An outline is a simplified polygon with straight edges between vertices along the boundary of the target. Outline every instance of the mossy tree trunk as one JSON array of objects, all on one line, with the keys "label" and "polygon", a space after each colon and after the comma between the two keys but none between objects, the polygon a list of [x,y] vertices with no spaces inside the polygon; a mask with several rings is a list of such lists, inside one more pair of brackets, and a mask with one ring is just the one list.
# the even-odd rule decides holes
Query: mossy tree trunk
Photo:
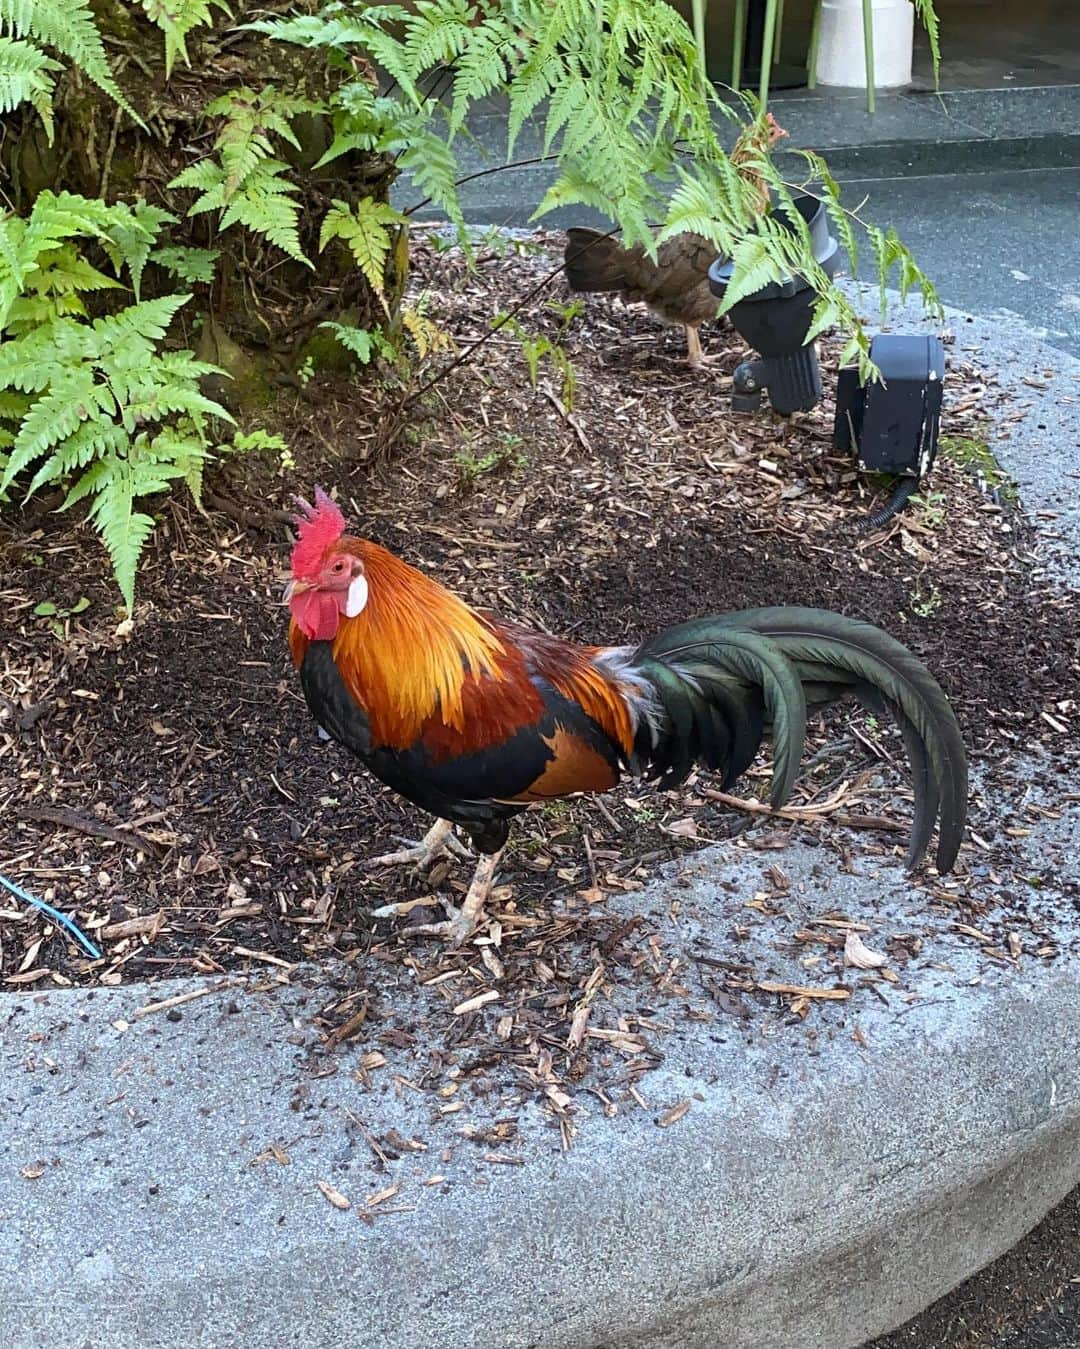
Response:
[{"label": "mossy tree trunk", "polygon": [[[386,324],[386,313],[339,240],[318,252],[319,227],[332,199],[386,201],[396,170],[392,160],[380,154],[352,153],[317,171],[313,168],[330,143],[329,119],[305,114],[293,122],[301,150],[276,141],[274,152],[289,163],[299,190],[301,244],[315,269],[306,268],[238,224],[218,233],[215,212],[186,217],[196,193],[167,187],[180,172],[212,149],[215,127],[202,115],[208,103],[228,90],[246,86],[257,91],[270,84],[288,93],[322,100],[332,85],[322,56],[236,29],[249,16],[243,4],[187,36],[189,66],[178,60],[166,81],[163,33],[143,16],[140,6],[120,0],[95,0],[94,9],[121,88],[148,127],[144,130],[76,70],[65,74],[58,85],[55,138],[50,146],[40,123],[28,110],[16,115],[0,148],[0,169],[11,205],[25,212],[41,190],[69,191],[113,201],[143,198],[181,218],[169,233],[171,242],[221,250],[214,284],[195,286],[197,310],[203,316],[201,352],[238,375],[292,362],[319,322],[337,317],[371,328]],[[399,247],[388,257],[385,291],[393,315],[405,284],[407,250]],[[176,281],[151,265],[143,283],[147,295],[176,289]],[[234,396],[246,384],[234,383]]]}]

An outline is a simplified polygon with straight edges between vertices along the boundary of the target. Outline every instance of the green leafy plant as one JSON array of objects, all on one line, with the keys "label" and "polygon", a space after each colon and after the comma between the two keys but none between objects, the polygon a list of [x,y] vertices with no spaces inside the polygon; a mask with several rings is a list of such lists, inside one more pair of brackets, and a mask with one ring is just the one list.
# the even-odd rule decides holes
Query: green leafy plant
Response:
[{"label": "green leafy plant", "polygon": [[76,67],[126,111],[140,125],[144,125],[116,83],[88,0],[0,0],[0,113],[9,112],[24,102],[31,105],[41,120],[51,144],[54,132],[52,113],[55,76],[64,66],[46,53],[50,51]]},{"label": "green leafy plant", "polygon": [[320,251],[324,250],[332,239],[339,238],[346,243],[358,267],[385,309],[389,313],[383,284],[386,262],[394,244],[394,234],[400,233],[407,219],[388,204],[366,196],[353,209],[345,201],[335,200],[323,220],[319,245]]},{"label": "green leafy plant", "polygon": [[478,454],[470,450],[459,451],[454,457],[461,485],[468,489],[472,488],[479,477],[496,470],[519,468],[525,466],[526,458],[521,437],[513,433],[504,433],[500,444],[496,447]]},{"label": "green leafy plant", "polygon": [[52,601],[43,601],[37,604],[32,611],[34,616],[48,620],[48,626],[55,636],[63,637],[65,629],[65,620],[85,612],[90,606],[90,600],[85,596],[81,596],[70,608],[63,607]]},{"label": "green leafy plant", "polygon": [[510,315],[500,315],[494,323],[513,335],[519,343],[533,389],[537,386],[541,361],[546,358],[561,378],[561,398],[567,410],[572,408],[577,382],[575,373],[567,353],[557,340],[553,340],[545,334],[531,335],[516,318]]},{"label": "green leafy plant", "polygon": [[[69,194],[42,192],[28,217],[0,220],[0,493],[5,495],[22,475],[31,474],[22,492],[24,500],[48,485],[66,485],[65,510],[83,499],[108,551],[126,607],[132,609],[136,565],[155,521],[135,504],[183,479],[198,502],[214,419],[233,420],[222,406],[200,393],[199,379],[221,371],[185,350],[165,350],[164,341],[172,320],[190,296],[178,294],[140,300],[141,275],[168,213],[146,205],[111,205]],[[91,319],[82,298],[89,292],[118,288],[126,271],[135,302],[114,313]],[[85,247],[97,246],[114,272],[111,277],[86,258]]]},{"label": "green leafy plant", "polygon": [[258,428],[248,432],[236,430],[229,441],[219,443],[215,448],[216,456],[223,457],[239,454],[260,453],[274,455],[279,471],[293,470],[296,466],[295,458],[286,440],[278,434],[268,432],[264,429]]},{"label": "green leafy plant", "polygon": [[299,149],[299,143],[289,123],[299,114],[318,110],[319,105],[305,98],[287,95],[270,85],[257,92],[245,87],[229,91],[206,106],[207,116],[224,118],[214,142],[215,154],[197,161],[170,182],[170,188],[193,188],[200,194],[187,213],[191,215],[218,210],[221,231],[237,223],[262,236],[297,261],[312,266],[301,246],[298,231],[300,207],[296,199],[299,187],[287,178],[288,165],[273,155],[272,135]]},{"label": "green leafy plant", "polygon": [[932,56],[934,75],[935,88],[939,88],[940,80],[940,63],[941,59],[940,42],[940,30],[939,19],[934,6],[933,0],[913,0],[915,11],[927,34]]},{"label": "green leafy plant", "polygon": [[187,285],[198,283],[210,284],[214,279],[216,265],[221,250],[171,245],[154,248],[149,255],[150,260],[156,263],[178,280]]},{"label": "green leafy plant", "polygon": [[576,320],[584,315],[586,311],[586,305],[584,299],[579,296],[566,303],[551,299],[546,302],[545,308],[558,319],[560,337],[565,336]]},{"label": "green leafy plant", "polygon": [[928,591],[924,591],[919,581],[912,597],[911,604],[912,611],[921,618],[929,618],[940,608],[942,601],[942,595],[936,585],[931,585]]},{"label": "green leafy plant", "polygon": [[359,365],[366,365],[378,355],[393,359],[398,354],[395,346],[382,332],[353,325],[342,324],[335,321],[325,321],[319,325],[321,329],[331,332],[338,342],[355,357]]},{"label": "green leafy plant", "polygon": [[947,497],[945,493],[936,491],[931,491],[924,493],[913,493],[909,500],[918,508],[920,522],[930,529],[937,529],[945,521],[947,509]]},{"label": "green leafy plant", "polygon": [[[865,378],[871,374],[868,337],[850,300],[816,265],[806,224],[793,206],[793,192],[812,183],[853,256],[857,227],[864,227],[882,290],[894,275],[902,292],[917,288],[929,308],[938,306],[933,287],[895,234],[865,223],[842,204],[836,183],[821,158],[805,152],[807,183],[790,184],[772,160],[770,126],[753,111],[730,153],[725,151],[716,125],[738,116],[705,79],[693,37],[683,18],[665,0],[506,0],[496,8],[467,0],[418,0],[409,12],[392,4],[361,5],[335,0],[312,13],[262,20],[249,26],[274,38],[322,52],[339,82],[326,105],[334,133],[319,167],[354,149],[391,156],[421,197],[404,214],[433,202],[456,228],[463,248],[472,247],[458,196],[461,173],[455,146],[477,101],[499,91],[509,97],[508,161],[527,128],[540,123],[539,159],[552,160],[557,172],[533,219],[576,205],[596,208],[613,220],[625,242],[649,248],[683,231],[702,234],[737,265],[723,308],[796,270],[809,278],[819,296],[810,338],[837,324],[849,338],[842,360],[857,362]],[[369,250],[366,262],[373,272],[378,258]]]},{"label": "green leafy plant", "polygon": [[189,64],[186,43],[187,36],[195,27],[212,24],[214,8],[231,17],[231,10],[224,0],[141,0],[142,7],[148,18],[162,30],[165,39],[166,79],[170,76],[178,55],[185,65]]}]

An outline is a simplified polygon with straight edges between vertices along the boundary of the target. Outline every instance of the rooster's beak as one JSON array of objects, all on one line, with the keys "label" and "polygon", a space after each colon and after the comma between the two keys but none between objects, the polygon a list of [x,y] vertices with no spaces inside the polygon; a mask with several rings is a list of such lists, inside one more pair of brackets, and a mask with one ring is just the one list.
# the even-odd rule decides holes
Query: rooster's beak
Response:
[{"label": "rooster's beak", "polygon": [[282,599],[283,605],[288,605],[294,596],[294,595],[303,594],[311,589],[310,585],[303,581],[292,578],[286,584]]}]

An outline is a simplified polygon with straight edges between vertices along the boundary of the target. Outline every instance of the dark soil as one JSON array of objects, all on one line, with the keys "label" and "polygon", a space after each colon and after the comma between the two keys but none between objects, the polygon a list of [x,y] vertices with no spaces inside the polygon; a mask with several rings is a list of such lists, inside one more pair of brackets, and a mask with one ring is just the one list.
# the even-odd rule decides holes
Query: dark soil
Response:
[{"label": "dark soil", "polygon": [[[926,659],[956,704],[974,761],[988,769],[955,884],[925,883],[983,929],[995,958],[1016,960],[1005,927],[1044,957],[1054,953],[1025,931],[1024,881],[1007,887],[1013,839],[1048,810],[1026,804],[1009,763],[1032,752],[1061,796],[1080,702],[1076,602],[1040,578],[1036,538],[1020,513],[988,499],[969,475],[943,461],[924,503],[869,536],[854,526],[887,496],[830,450],[831,404],[793,422],[731,414],[727,377],[743,350],[719,325],[706,337],[720,367],[687,369],[681,331],[661,329],[650,316],[596,300],[563,337],[579,381],[572,413],[564,405],[558,374],[543,366],[533,389],[517,342],[500,336],[399,414],[395,387],[316,380],[273,412],[296,460],[287,470],[268,456],[235,463],[213,484],[234,517],[167,502],[141,574],[134,627],[119,631],[116,598],[96,537],[53,516],[7,517],[0,536],[4,625],[0,686],[0,872],[75,915],[105,948],[105,960],[91,963],[61,932],[13,900],[0,910],[0,972],[11,983],[121,980],[354,953],[406,950],[394,926],[370,920],[371,907],[429,891],[412,877],[365,869],[365,861],[427,825],[337,748],[319,743],[287,657],[282,593],[289,534],[271,513],[317,481],[337,491],[353,528],[398,550],[475,602],[583,641],[622,641],[710,611],[786,602],[827,606],[886,626]],[[562,803],[521,818],[501,872],[494,910],[503,914],[512,958],[516,920],[531,937],[561,916],[561,940],[579,940],[567,913],[642,882],[663,859],[744,830],[754,817],[716,805],[694,777],[682,791],[656,794],[635,783],[603,800]],[[847,708],[816,728],[797,805],[830,803],[813,826],[767,820],[769,830],[810,828],[836,850],[899,851],[911,795],[891,730]],[[489,251],[471,276],[457,255],[420,247],[416,273],[428,290],[428,309],[464,344],[551,263],[543,250]],[[953,347],[948,431],[978,435],[997,392]],[[847,830],[828,818],[835,812],[895,820],[894,829]],[[567,315],[539,304],[528,323],[556,339]],[[59,620],[34,614],[41,600],[68,611],[85,595],[90,607]],[[768,774],[762,764],[738,790],[755,797]],[[459,863],[439,883],[463,889],[468,867]],[[981,889],[990,884],[1004,907],[999,923]]]},{"label": "dark soil", "polygon": [[1011,1252],[954,1290],[905,1326],[867,1345],[864,1349],[1075,1349],[1080,1342],[1080,1192],[1078,1188]]}]

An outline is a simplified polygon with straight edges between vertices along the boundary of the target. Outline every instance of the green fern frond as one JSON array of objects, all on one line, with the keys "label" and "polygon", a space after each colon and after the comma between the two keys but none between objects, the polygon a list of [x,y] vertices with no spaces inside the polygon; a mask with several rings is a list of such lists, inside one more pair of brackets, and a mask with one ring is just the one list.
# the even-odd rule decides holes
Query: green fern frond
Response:
[{"label": "green fern frond", "polygon": [[169,245],[155,249],[150,253],[149,260],[156,263],[185,284],[210,283],[214,280],[217,259],[221,250]]},{"label": "green fern frond", "polygon": [[140,296],[142,274],[162,226],[175,223],[177,218],[168,211],[139,200],[129,206],[121,204],[121,210],[112,214],[107,236],[101,241],[118,275],[123,265],[127,265],[136,299]]},{"label": "green fern frond", "polygon": [[169,295],[134,304],[116,314],[97,318],[91,325],[92,336],[87,340],[87,356],[92,359],[99,359],[123,346],[135,360],[140,359],[147,348],[153,349],[164,337],[177,311],[192,298],[188,295]]},{"label": "green fern frond", "polygon": [[[429,199],[445,212],[447,217],[458,229],[463,240],[467,238],[467,231],[457,192],[458,164],[451,148],[436,132],[425,127],[416,129],[401,146],[398,157],[398,165],[401,172],[410,174],[418,189]],[[386,149],[395,149],[396,135],[389,135],[386,141]]]},{"label": "green fern frond", "polygon": [[0,490],[6,490],[26,467],[72,434],[95,406],[93,369],[84,365],[70,368],[52,382],[47,392],[33,404],[24,417],[14,442],[0,485]]},{"label": "green fern frond", "polygon": [[933,0],[913,0],[916,13],[926,31],[932,55],[935,90],[940,88],[940,63],[941,59],[939,25],[939,20],[935,10]]},{"label": "green fern frond", "polygon": [[[139,559],[155,524],[152,517],[134,509],[135,489],[130,463],[116,456],[98,461],[85,475],[78,485],[81,490],[96,470],[107,466],[109,471],[98,475],[80,494],[95,493],[87,515],[98,529],[110,558],[117,584],[129,612],[133,609],[135,576]],[[167,476],[162,472],[157,490],[163,490],[167,485]],[[74,492],[64,505],[74,504]]]},{"label": "green fern frond", "polygon": [[22,103],[29,103],[35,110],[43,125],[49,145],[53,144],[54,130],[52,111],[55,72],[62,69],[61,64],[51,59],[35,45],[0,35],[0,114],[11,112]]},{"label": "green fern frond", "polygon": [[145,124],[129,103],[116,83],[88,0],[0,0],[0,32],[10,30],[17,38],[30,39],[52,49],[75,65],[95,84],[121,107],[145,130]]},{"label": "green fern frond", "polygon": [[162,30],[165,39],[166,79],[170,78],[177,55],[181,58],[185,65],[189,65],[186,43],[186,37],[195,27],[212,24],[213,20],[212,10],[216,8],[231,17],[232,12],[224,0],[141,0],[143,10],[151,21]]},{"label": "green fern frond", "polygon": [[341,346],[353,355],[361,365],[368,364],[377,354],[391,359],[396,354],[393,345],[381,332],[351,325],[345,325],[332,321],[327,321],[319,324],[320,328],[331,332]]},{"label": "green fern frond", "polygon": [[391,228],[405,225],[405,217],[389,205],[366,196],[351,210],[347,202],[335,200],[323,221],[319,244],[320,251],[324,251],[331,239],[340,238],[346,243],[361,272],[376,295],[386,305],[383,282],[386,259],[392,246]]},{"label": "green fern frond", "polygon": [[8,390],[0,390],[0,419],[21,421],[33,401],[28,395],[13,393]]},{"label": "green fern frond", "polygon": [[38,469],[26,490],[25,497],[30,498],[43,486],[62,482],[78,469],[84,468],[94,460],[120,454],[127,445],[128,436],[123,427],[117,424],[94,419],[82,422],[72,433],[59,443],[54,451]]},{"label": "green fern frond", "polygon": [[300,208],[293,198],[299,190],[294,183],[282,179],[289,165],[273,157],[272,135],[299,146],[289,122],[301,113],[319,110],[320,105],[301,97],[285,95],[270,85],[257,93],[245,87],[224,94],[207,105],[206,114],[225,118],[213,147],[220,158],[207,157],[184,170],[168,184],[172,188],[191,188],[201,193],[187,213],[191,215],[214,210],[221,210],[220,229],[239,223],[256,232],[296,260],[311,267],[299,241]]},{"label": "green fern frond", "polygon": [[261,235],[292,258],[310,268],[312,264],[303,251],[298,234],[300,207],[293,197],[299,190],[294,183],[280,179],[289,170],[287,165],[277,160],[263,160],[232,198],[222,215],[220,225],[222,231],[236,222]]},{"label": "green fern frond", "polygon": [[453,100],[448,129],[449,141],[462,128],[472,105],[502,87],[510,70],[519,38],[504,18],[489,17],[472,29],[456,65]]}]

